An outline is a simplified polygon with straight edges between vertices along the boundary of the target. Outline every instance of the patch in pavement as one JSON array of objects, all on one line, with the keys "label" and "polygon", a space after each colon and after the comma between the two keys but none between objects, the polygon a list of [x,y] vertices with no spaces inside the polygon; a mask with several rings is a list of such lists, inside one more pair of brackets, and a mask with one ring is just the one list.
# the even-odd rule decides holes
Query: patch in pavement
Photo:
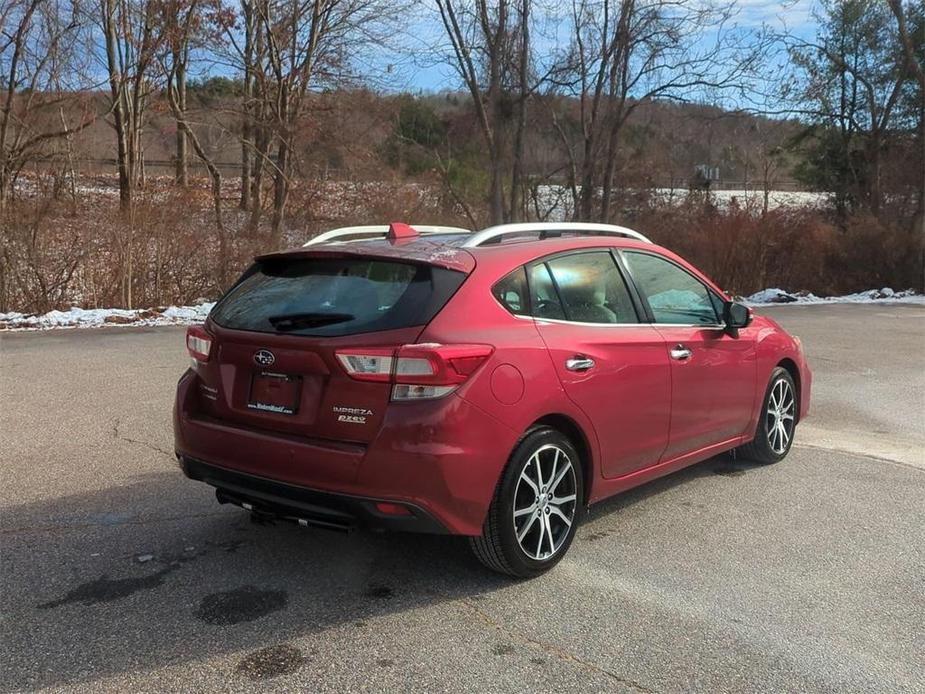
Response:
[{"label": "patch in pavement", "polygon": [[280,644],[255,651],[241,660],[235,668],[236,673],[254,680],[263,680],[294,673],[305,663],[306,658],[299,649],[287,644]]},{"label": "patch in pavement", "polygon": [[230,625],[254,620],[282,609],[288,604],[288,593],[284,591],[270,590],[262,590],[250,585],[233,590],[205,595],[195,615],[201,621],[215,625]]},{"label": "patch in pavement", "polygon": [[365,593],[365,597],[379,600],[387,600],[392,598],[394,592],[392,588],[383,584],[376,584],[369,586]]},{"label": "patch in pavement", "polygon": [[747,470],[729,465],[722,465],[712,469],[713,474],[731,477],[744,475]]},{"label": "patch in pavement", "polygon": [[492,651],[494,655],[500,656],[509,655],[515,653],[516,649],[512,645],[508,644],[497,644],[492,647]]},{"label": "patch in pavement", "polygon": [[176,566],[169,566],[146,576],[117,579],[109,579],[106,574],[95,580],[82,584],[58,599],[37,605],[38,609],[48,609],[71,603],[79,602],[88,605],[104,602],[108,602],[127,597],[137,592],[154,589],[162,584],[165,576],[177,568]]}]

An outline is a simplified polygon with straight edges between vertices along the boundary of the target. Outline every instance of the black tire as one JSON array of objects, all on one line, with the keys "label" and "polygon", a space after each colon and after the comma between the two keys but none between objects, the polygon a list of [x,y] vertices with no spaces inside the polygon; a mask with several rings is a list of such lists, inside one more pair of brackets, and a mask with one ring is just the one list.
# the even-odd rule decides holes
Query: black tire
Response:
[{"label": "black tire", "polygon": [[[766,390],[754,438],[751,442],[737,449],[737,454],[745,459],[764,464],[770,464],[778,462],[786,457],[793,443],[798,416],[798,393],[790,373],[782,367],[776,367],[773,371]],[[775,425],[779,418],[771,412],[775,398],[786,389],[790,393],[790,400],[784,399],[784,405],[790,404],[786,409],[790,419],[781,419],[784,431],[775,430]],[[784,411],[778,407],[779,413]]]},{"label": "black tire", "polygon": [[[516,577],[529,578],[549,570],[561,560],[572,542],[584,508],[583,474],[579,455],[570,440],[560,432],[548,426],[529,431],[516,446],[501,477],[487,515],[482,536],[470,538],[470,544],[475,555],[489,569]],[[536,488],[545,476],[547,485],[558,481],[553,487]],[[519,513],[520,522],[514,515],[516,505]],[[575,501],[557,501],[573,496]],[[522,542],[530,547],[531,554],[522,546]],[[564,466],[567,461],[572,474]],[[532,524],[523,532],[528,521]],[[537,549],[532,551],[534,541]]]}]

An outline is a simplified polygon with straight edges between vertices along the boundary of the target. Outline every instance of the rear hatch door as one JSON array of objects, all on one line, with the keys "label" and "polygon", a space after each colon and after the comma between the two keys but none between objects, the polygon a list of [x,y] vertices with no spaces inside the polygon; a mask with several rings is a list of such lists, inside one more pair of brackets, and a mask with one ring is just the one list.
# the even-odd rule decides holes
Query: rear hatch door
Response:
[{"label": "rear hatch door", "polygon": [[212,418],[253,428],[312,438],[355,443],[369,443],[378,432],[390,398],[391,386],[388,382],[359,381],[349,377],[337,359],[337,350],[379,346],[385,350],[415,341],[423,328],[463,282],[467,273],[421,262],[345,254],[317,254],[310,256],[273,255],[260,259],[214,308],[205,328],[213,335],[212,357],[198,369],[203,381],[203,411]]}]

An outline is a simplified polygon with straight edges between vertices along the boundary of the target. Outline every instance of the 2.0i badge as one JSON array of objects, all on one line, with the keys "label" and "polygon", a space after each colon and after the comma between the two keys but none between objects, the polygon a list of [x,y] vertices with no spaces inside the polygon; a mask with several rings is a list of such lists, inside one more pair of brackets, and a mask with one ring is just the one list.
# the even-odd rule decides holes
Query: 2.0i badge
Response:
[{"label": "2.0i badge", "polygon": [[374,415],[371,410],[363,408],[355,408],[339,406],[333,406],[332,411],[338,415],[337,421],[346,423],[367,424],[367,418]]}]

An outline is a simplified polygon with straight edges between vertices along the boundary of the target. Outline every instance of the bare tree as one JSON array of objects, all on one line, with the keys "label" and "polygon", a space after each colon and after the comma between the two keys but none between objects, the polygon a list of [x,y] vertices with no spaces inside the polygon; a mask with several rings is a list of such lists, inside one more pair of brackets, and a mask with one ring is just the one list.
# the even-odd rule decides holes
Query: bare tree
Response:
[{"label": "bare tree", "polygon": [[[918,18],[917,36],[912,35],[915,29],[910,31],[907,13],[912,18],[914,8],[905,9],[901,0],[887,0],[896,21],[899,39],[906,57],[907,64],[915,77],[919,89],[918,144],[923,163],[925,163],[925,51],[921,50],[925,42],[925,10],[918,8]],[[917,222],[918,232],[925,238],[925,166],[920,173],[920,187],[918,197]]]},{"label": "bare tree", "polygon": [[[527,100],[536,88],[529,83],[531,1],[527,0],[466,1],[458,0],[436,0],[445,32],[451,47],[450,62],[469,92],[489,161],[489,187],[487,195],[489,222],[495,224],[521,218],[524,214],[522,189],[524,134],[526,126]],[[505,183],[510,184],[510,194],[505,200]]]},{"label": "bare tree", "polygon": [[310,90],[334,82],[349,70],[348,55],[351,39],[363,36],[369,40],[377,40],[378,24],[393,11],[391,3],[375,0],[270,0],[258,8],[266,42],[268,74],[259,76],[267,82],[261,89],[273,127],[276,141],[274,158],[272,236],[278,242],[280,238],[295,160],[293,141],[299,122],[306,112]]},{"label": "bare tree", "polygon": [[[750,76],[766,43],[761,35],[745,34],[729,25],[736,12],[736,3],[692,3],[681,0],[575,0],[572,4],[571,26],[573,34],[570,49],[561,59],[553,81],[556,92],[578,100],[578,114],[556,113],[554,121],[568,159],[576,218],[608,221],[612,215],[613,196],[622,136],[627,121],[637,107],[655,99],[691,100],[704,99],[709,93],[741,86]],[[570,100],[557,101],[559,108],[570,108]],[[593,202],[600,191],[600,201],[596,216]]]},{"label": "bare tree", "polygon": [[142,140],[147,102],[152,89],[151,73],[161,38],[159,30],[161,5],[154,0],[99,0],[99,22],[102,34],[116,142],[121,208],[125,211],[131,208],[133,191],[142,179],[144,162]]},{"label": "bare tree", "polygon": [[60,142],[92,124],[98,116],[92,97],[81,90],[88,85],[83,78],[83,66],[80,60],[80,43],[84,28],[75,5],[54,0],[10,0],[0,15],[0,73],[3,79],[2,104],[0,108],[0,213],[4,208],[17,177],[24,166],[35,159],[51,157]]},{"label": "bare tree", "polygon": [[820,173],[824,187],[835,191],[837,207],[844,218],[848,208],[859,205],[878,216],[883,202],[882,171],[884,151],[896,122],[906,88],[911,79],[911,65],[892,22],[889,6],[877,0],[822,0],[816,15],[819,26],[818,35],[811,41],[792,36],[787,37],[789,50],[797,69],[798,97],[804,112],[822,126],[823,169]]},{"label": "bare tree", "polygon": [[[189,48],[197,32],[203,0],[172,0],[164,24],[165,46],[161,60],[161,65],[166,77],[166,87],[165,92],[170,109],[177,124],[178,138],[178,157],[180,153],[179,144],[181,140],[191,144],[196,155],[206,168],[210,177],[213,209],[218,242],[218,284],[222,289],[228,284],[228,238],[223,216],[222,197],[222,177],[219,169],[191,126],[186,108],[185,95],[185,74],[189,64]],[[183,178],[178,177],[178,182],[185,183],[186,165],[183,161]]]}]

